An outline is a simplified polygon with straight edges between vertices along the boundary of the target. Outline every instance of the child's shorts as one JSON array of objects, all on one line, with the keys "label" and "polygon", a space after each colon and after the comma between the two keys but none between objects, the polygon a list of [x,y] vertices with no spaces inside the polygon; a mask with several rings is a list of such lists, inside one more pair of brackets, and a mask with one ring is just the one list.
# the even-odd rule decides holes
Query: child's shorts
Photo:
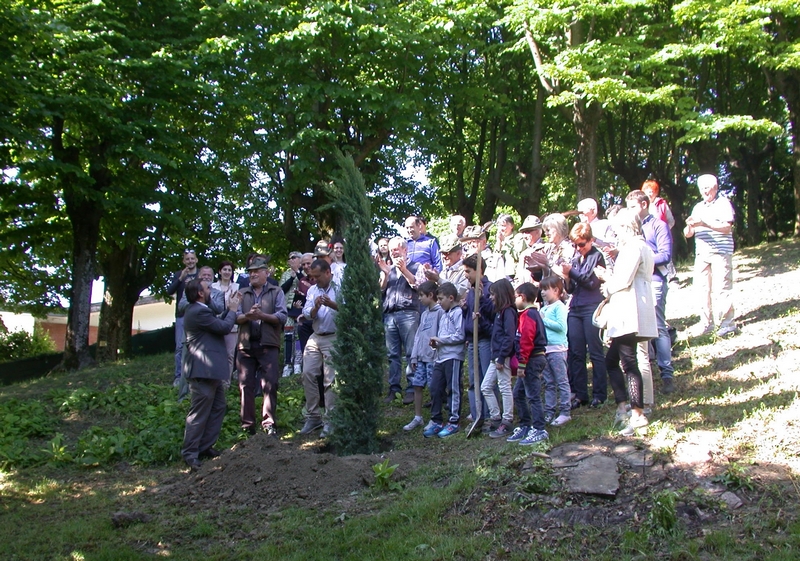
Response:
[{"label": "child's shorts", "polygon": [[410,381],[412,387],[425,387],[430,385],[434,364],[433,362],[429,363],[419,362],[416,367],[416,369],[411,378]]}]

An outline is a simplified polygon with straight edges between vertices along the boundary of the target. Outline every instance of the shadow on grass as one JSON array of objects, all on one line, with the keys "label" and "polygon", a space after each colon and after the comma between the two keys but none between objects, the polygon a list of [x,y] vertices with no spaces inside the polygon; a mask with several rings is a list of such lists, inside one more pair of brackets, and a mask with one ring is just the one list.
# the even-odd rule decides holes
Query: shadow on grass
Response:
[{"label": "shadow on grass", "polygon": [[753,310],[737,318],[737,322],[741,325],[749,324],[783,317],[787,317],[796,313],[800,306],[800,298],[794,298],[788,300],[767,304]]},{"label": "shadow on grass", "polygon": [[741,277],[768,277],[783,274],[795,270],[800,256],[800,240],[786,240],[778,242],[769,243],[749,248],[745,248],[739,251],[740,257],[754,262],[740,262],[737,267],[737,275]]},{"label": "shadow on grass", "polygon": [[[692,371],[690,375],[696,378],[701,378],[721,372],[727,372],[753,361],[767,357],[776,358],[783,349],[779,342],[771,342],[771,343],[749,348],[737,349],[726,355],[711,358],[709,364],[695,367],[692,354],[690,353],[673,361],[675,368],[677,372],[687,372]],[[711,339],[714,335],[708,335],[703,337]]]},{"label": "shadow on grass", "polygon": [[[758,409],[782,409],[790,406],[798,397],[797,391],[785,390],[780,392],[763,396],[755,396],[746,400],[727,404],[705,403],[688,403],[681,405],[674,405],[669,408],[671,420],[679,430],[719,429],[724,430],[731,429],[734,425],[747,419]],[[740,387],[742,391],[746,391],[747,383],[742,384],[732,384],[731,388]],[[724,393],[719,396],[724,397]]]}]

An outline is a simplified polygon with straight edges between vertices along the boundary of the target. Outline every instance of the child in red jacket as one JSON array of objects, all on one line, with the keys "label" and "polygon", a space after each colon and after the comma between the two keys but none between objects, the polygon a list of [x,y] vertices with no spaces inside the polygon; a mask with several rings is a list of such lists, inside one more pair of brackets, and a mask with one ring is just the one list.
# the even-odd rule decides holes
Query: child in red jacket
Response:
[{"label": "child in red jacket", "polygon": [[517,407],[519,424],[512,434],[507,438],[507,442],[517,442],[521,445],[530,445],[549,439],[546,429],[541,397],[541,377],[546,365],[545,349],[547,342],[545,327],[537,309],[533,307],[538,295],[538,290],[532,283],[524,283],[515,290],[515,303],[519,313],[518,331],[519,349],[519,364],[517,372],[517,379],[513,392],[514,402]]}]

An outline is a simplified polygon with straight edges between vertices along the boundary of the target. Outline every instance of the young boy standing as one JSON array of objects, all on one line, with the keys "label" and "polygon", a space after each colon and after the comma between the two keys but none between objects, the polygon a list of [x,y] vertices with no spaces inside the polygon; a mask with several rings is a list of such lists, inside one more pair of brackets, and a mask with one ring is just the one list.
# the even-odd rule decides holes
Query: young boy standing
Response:
[{"label": "young boy standing", "polygon": [[533,306],[538,295],[536,287],[530,283],[524,283],[516,289],[516,308],[520,310],[518,331],[519,335],[519,364],[516,382],[513,393],[520,424],[506,440],[510,442],[517,442],[522,445],[531,445],[549,438],[545,425],[541,396],[541,375],[546,366],[545,352],[547,343],[545,326],[539,313]]},{"label": "young boy standing", "polygon": [[[435,436],[445,438],[458,432],[461,406],[462,384],[461,370],[465,354],[463,319],[463,312],[457,305],[459,297],[456,287],[451,283],[444,283],[438,288],[437,297],[442,313],[439,323],[437,336],[430,339],[430,346],[436,349],[435,362],[430,387],[432,404],[431,409],[431,420],[423,432],[423,436],[427,438]],[[450,398],[450,414],[447,425],[443,425],[442,408],[448,384],[452,390]]]},{"label": "young boy standing", "polygon": [[423,310],[415,337],[413,349],[411,355],[411,366],[413,374],[411,384],[414,390],[414,398],[415,416],[412,421],[403,427],[405,431],[410,431],[423,425],[422,410],[423,388],[431,383],[436,350],[429,342],[438,335],[439,324],[443,311],[437,300],[437,284],[432,281],[427,281],[417,286],[417,293]]}]

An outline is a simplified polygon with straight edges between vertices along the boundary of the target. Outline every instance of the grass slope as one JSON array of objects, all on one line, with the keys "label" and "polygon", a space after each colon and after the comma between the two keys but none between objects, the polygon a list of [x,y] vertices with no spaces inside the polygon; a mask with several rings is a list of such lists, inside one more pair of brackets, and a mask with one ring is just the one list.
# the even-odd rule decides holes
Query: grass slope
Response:
[{"label": "grass slope", "polygon": [[[614,500],[567,493],[556,469],[524,448],[486,439],[466,440],[461,434],[443,441],[404,433],[401,428],[410,418],[409,407],[387,406],[380,434],[392,463],[424,466],[393,477],[395,491],[365,488],[322,506],[265,509],[254,506],[208,508],[201,500],[196,509],[178,507],[155,490],[177,485],[189,478],[178,456],[187,404],[176,404],[170,383],[172,356],[149,357],[0,389],[0,558],[5,559],[235,559],[244,558],[277,559],[795,559],[800,558],[799,489],[795,479],[800,471],[800,404],[798,398],[800,242],[788,241],[744,249],[735,256],[735,300],[741,333],[731,338],[682,339],[675,350],[678,393],[657,397],[657,408],[646,436],[633,444],[654,454],[654,465],[646,475],[624,470],[621,491]],[[612,407],[579,411],[567,426],[551,431],[550,442],[533,448],[540,453],[565,443],[621,443],[611,430]],[[319,443],[296,436],[303,396],[295,378],[284,381],[279,400],[279,418],[285,442],[300,454],[322,449]],[[669,294],[668,317],[681,330],[697,321],[688,272],[680,274],[684,287]],[[238,395],[231,391],[220,447],[229,448],[245,437],[238,429]],[[745,504],[733,509],[720,497],[723,490],[734,492]],[[119,510],[133,515],[115,526],[111,518]]]}]

